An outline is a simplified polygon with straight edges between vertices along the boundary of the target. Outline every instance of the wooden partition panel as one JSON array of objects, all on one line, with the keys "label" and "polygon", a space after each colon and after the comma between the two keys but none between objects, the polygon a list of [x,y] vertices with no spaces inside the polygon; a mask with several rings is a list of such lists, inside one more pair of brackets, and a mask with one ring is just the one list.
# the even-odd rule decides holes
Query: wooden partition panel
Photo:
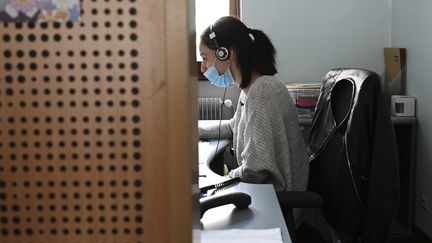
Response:
[{"label": "wooden partition panel", "polygon": [[[159,0],[83,0],[81,4],[82,10],[81,23],[16,23],[0,24],[0,243],[26,242],[89,242],[191,242],[191,172],[196,156],[194,128],[196,91],[191,75],[190,34],[187,15],[189,1]],[[183,70],[177,75],[167,67]],[[167,48],[168,43],[183,49]],[[174,25],[177,33],[169,32]],[[179,18],[167,18],[168,13]],[[170,59],[174,52],[178,59]],[[180,151],[174,144],[182,144]],[[175,114],[182,114],[175,120]]]}]

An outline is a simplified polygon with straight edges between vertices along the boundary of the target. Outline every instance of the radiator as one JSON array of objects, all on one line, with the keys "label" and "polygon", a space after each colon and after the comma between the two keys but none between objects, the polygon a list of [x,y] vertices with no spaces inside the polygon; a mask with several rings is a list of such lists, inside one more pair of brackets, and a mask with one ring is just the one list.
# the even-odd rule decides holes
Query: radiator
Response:
[{"label": "radiator", "polygon": [[222,113],[221,115],[222,103],[222,99],[220,98],[198,98],[198,115],[200,120],[217,120],[221,119]]}]

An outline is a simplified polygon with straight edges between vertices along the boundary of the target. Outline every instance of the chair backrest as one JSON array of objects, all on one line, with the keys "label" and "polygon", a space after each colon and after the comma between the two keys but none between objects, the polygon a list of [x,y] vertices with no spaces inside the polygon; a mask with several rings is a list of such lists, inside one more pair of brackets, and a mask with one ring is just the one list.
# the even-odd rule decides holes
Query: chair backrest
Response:
[{"label": "chair backrest", "polygon": [[[328,72],[324,77],[309,137],[308,148],[310,167],[309,190],[316,191],[321,195],[323,202],[322,212],[327,221],[344,233],[354,237],[363,237],[365,220],[371,205],[368,200],[371,194],[379,190],[385,191],[386,197],[381,205],[381,201],[376,204],[391,212],[387,215],[379,215],[386,224],[381,229],[388,229],[391,224],[391,217],[397,208],[399,179],[398,172],[397,146],[395,140],[389,112],[381,88],[380,77],[375,73],[367,70],[357,69],[335,69]],[[379,181],[386,176],[388,181]],[[384,206],[385,200],[389,200],[389,204]],[[382,139],[383,135],[387,140]]]},{"label": "chair backrest", "polygon": [[353,97],[354,87],[351,81],[343,80],[334,85],[331,95],[331,105],[333,116],[337,125],[339,125],[347,119],[350,113],[351,101]]},{"label": "chair backrest", "polygon": [[[317,106],[321,107],[326,106],[325,110],[316,113],[316,116],[320,115],[328,117],[334,124],[329,124],[334,130],[332,134],[327,134],[328,138],[319,155],[311,162],[310,169],[309,190],[315,191],[319,193],[323,200],[323,213],[325,217],[332,225],[336,225],[347,220],[344,213],[349,208],[339,211],[343,206],[352,207],[352,205],[359,205],[354,201],[360,199],[356,194],[355,184],[352,183],[350,169],[347,165],[344,137],[346,133],[348,119],[350,118],[351,110],[355,89],[355,83],[351,80],[343,79],[328,85],[323,86]],[[311,135],[315,135],[322,136],[321,131],[326,130],[316,123],[315,124],[311,129]],[[357,215],[357,220],[351,221],[351,225],[347,225],[350,230],[361,227],[356,223],[360,221]],[[342,205],[338,201],[338,200],[350,202]],[[358,211],[362,211],[361,207],[351,209]],[[315,121],[318,122],[319,117],[314,117]]]}]

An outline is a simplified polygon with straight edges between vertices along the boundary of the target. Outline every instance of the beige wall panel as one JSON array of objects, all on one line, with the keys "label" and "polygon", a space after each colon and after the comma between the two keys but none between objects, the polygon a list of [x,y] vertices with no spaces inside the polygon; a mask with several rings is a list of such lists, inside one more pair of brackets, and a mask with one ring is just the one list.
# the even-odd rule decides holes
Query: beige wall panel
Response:
[{"label": "beige wall panel", "polygon": [[[191,35],[188,1],[160,0],[83,0],[82,5],[82,21],[75,23],[0,24],[0,243],[25,242],[80,242],[84,243],[107,242],[191,242],[192,205],[191,188],[192,171],[196,171],[196,133],[196,87],[191,70]],[[172,49],[173,43],[182,49]],[[180,58],[172,59],[174,54]]]}]

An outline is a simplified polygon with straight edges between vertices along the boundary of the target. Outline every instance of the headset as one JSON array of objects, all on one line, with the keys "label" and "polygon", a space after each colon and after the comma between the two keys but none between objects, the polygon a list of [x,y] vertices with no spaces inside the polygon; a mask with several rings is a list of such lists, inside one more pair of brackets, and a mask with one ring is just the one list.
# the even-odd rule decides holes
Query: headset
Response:
[{"label": "headset", "polygon": [[213,25],[210,25],[210,32],[209,37],[214,43],[216,47],[216,51],[215,52],[217,59],[221,60],[219,61],[224,61],[228,59],[230,55],[230,53],[228,49],[226,47],[220,46],[219,45],[216,39],[216,34],[213,30]]},{"label": "headset", "polygon": [[[229,50],[225,47],[219,45],[216,39],[216,34],[213,29],[213,25],[210,25],[210,29],[209,38],[214,42],[216,49],[215,54],[217,59],[221,61],[225,61],[229,58],[230,54]],[[225,87],[223,95],[221,104],[220,117],[218,127],[218,133],[217,144],[216,146],[215,155],[218,151],[219,143],[220,143],[221,131],[221,126],[223,111],[224,102],[227,89],[227,87]]]}]

